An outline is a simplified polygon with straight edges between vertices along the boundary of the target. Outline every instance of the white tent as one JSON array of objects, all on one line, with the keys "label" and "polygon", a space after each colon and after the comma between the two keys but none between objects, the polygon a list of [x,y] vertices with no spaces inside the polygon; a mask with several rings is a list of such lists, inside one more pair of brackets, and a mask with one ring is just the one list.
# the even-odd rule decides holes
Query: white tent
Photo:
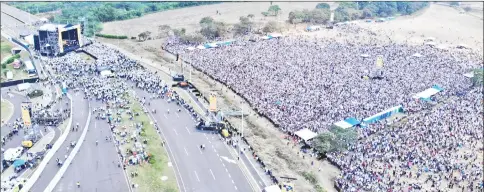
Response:
[{"label": "white tent", "polygon": [[360,56],[364,58],[367,58],[371,55],[365,54],[361,54]]},{"label": "white tent", "polygon": [[415,57],[422,57],[422,55],[418,53],[416,53],[411,56]]},{"label": "white tent", "polygon": [[17,85],[18,91],[24,91],[30,88],[30,83],[21,83],[23,84],[19,84]]},{"label": "white tent", "polygon": [[100,72],[100,75],[103,77],[112,77],[115,75],[109,70],[104,70]]},{"label": "white tent", "polygon": [[201,45],[200,45],[195,48],[199,49],[206,49],[205,46]]},{"label": "white tent", "polygon": [[194,47],[190,47],[186,48],[186,49],[191,51],[197,49]]},{"label": "white tent", "polygon": [[349,128],[354,126],[348,123],[344,120],[341,121],[337,122],[333,125],[335,125],[344,129]]},{"label": "white tent", "polygon": [[23,148],[22,147],[19,147],[15,148],[11,148],[7,149],[4,153],[4,159],[7,161],[13,161],[18,158],[19,158],[22,152]]},{"label": "white tent", "polygon": [[303,129],[295,132],[295,136],[296,135],[306,141],[307,141],[317,136],[317,133],[313,132],[306,128]]},{"label": "white tent", "polygon": [[281,190],[278,185],[273,185],[271,186],[265,187],[263,190],[263,192],[281,192]]},{"label": "white tent", "polygon": [[12,71],[7,71],[6,76],[8,81],[9,80],[13,80],[13,75]]},{"label": "white tent", "polygon": [[427,42],[423,44],[427,45],[434,46],[437,44],[434,42]]},{"label": "white tent", "polygon": [[268,35],[272,37],[275,38],[282,37],[282,34],[277,33],[273,33],[273,34]]},{"label": "white tent", "polygon": [[474,72],[468,72],[470,73],[465,73],[464,76],[469,78],[473,78],[474,76]]}]

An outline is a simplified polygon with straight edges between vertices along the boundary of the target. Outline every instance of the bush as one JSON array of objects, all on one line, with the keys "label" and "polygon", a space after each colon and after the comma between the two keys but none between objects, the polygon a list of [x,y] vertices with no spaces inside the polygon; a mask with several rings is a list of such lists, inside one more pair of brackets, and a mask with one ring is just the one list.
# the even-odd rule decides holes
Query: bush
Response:
[{"label": "bush", "polygon": [[2,64],[2,68],[4,68],[3,66],[4,64],[6,69],[6,65],[12,63],[15,59],[19,59],[20,57],[20,55],[18,54],[14,54],[16,55],[11,56],[3,63]]},{"label": "bush", "polygon": [[280,27],[278,23],[274,21],[270,21],[262,28],[263,32],[268,33],[270,33],[275,32],[280,30]]},{"label": "bush", "polygon": [[7,65],[8,64],[5,63],[1,64],[2,69],[6,69]]},{"label": "bush", "polygon": [[316,9],[330,9],[330,5],[326,3],[319,3],[318,5],[317,3]]},{"label": "bush", "polygon": [[97,34],[94,36],[100,37],[112,39],[128,39],[128,37],[126,36],[108,35],[110,34]]},{"label": "bush", "polygon": [[43,91],[41,90],[35,90],[27,94],[28,97],[33,98],[39,97],[43,95]]}]

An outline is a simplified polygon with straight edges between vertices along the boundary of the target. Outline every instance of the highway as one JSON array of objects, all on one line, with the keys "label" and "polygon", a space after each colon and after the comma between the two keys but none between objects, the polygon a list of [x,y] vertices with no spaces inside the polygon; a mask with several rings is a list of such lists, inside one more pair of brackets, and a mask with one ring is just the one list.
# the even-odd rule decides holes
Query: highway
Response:
[{"label": "highway", "polygon": [[[119,157],[113,142],[106,141],[105,138],[107,136],[111,137],[112,135],[109,125],[105,120],[96,120],[94,114],[92,114],[89,128],[84,141],[79,151],[76,155],[72,163],[68,168],[63,177],[55,187],[53,191],[58,192],[66,191],[73,192],[78,190],[75,182],[80,182],[81,184],[82,191],[108,191],[125,192],[129,191],[129,187],[123,169],[118,167]],[[94,108],[103,106],[102,102],[91,101],[91,108]],[[94,143],[98,140],[98,146]]]},{"label": "highway", "polygon": [[[187,111],[183,109],[181,113],[177,113],[178,106],[174,103],[169,103],[161,99],[151,100],[150,110],[155,108],[159,113],[149,115],[157,122],[167,143],[168,151],[175,166],[178,179],[181,188],[180,191],[193,192],[205,192],[222,191],[226,192],[235,191],[253,191],[253,190],[241,169],[236,163],[237,159],[231,155],[224,143],[220,140],[220,135],[199,131],[195,129],[195,122]],[[150,98],[148,93],[139,89],[135,89],[136,94],[140,97]],[[198,147],[203,144],[207,147],[204,151]],[[167,109],[173,112],[167,114]]]},{"label": "highway", "polygon": [[[54,177],[59,169],[56,163],[55,159],[58,158],[62,161],[65,161],[65,155],[69,155],[72,150],[72,147],[67,153],[67,148],[70,148],[70,141],[77,141],[86,125],[87,117],[89,112],[88,105],[88,101],[83,99],[83,94],[79,94],[71,92],[69,92],[72,96],[73,109],[72,126],[67,128],[71,130],[67,137],[65,141],[54,155],[51,161],[47,165],[41,174],[38,180],[36,181],[31,189],[31,192],[39,192],[43,191]],[[79,131],[72,131],[72,127],[76,125],[79,122]]]}]

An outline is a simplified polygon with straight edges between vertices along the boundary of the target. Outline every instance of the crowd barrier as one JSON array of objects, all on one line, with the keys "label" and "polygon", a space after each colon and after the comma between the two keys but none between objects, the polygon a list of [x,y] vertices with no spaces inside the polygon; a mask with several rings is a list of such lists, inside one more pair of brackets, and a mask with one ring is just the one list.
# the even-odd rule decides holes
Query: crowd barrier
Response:
[{"label": "crowd barrier", "polygon": [[1,85],[1,87],[6,87],[13,86],[24,83],[35,83],[39,81],[39,78],[37,77],[33,78],[25,79],[10,81],[0,83]]}]

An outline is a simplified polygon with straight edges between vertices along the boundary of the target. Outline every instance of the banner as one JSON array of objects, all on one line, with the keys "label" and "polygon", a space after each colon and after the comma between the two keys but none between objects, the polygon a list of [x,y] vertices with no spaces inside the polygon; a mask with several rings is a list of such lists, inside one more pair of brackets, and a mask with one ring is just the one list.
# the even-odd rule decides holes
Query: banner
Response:
[{"label": "banner", "polygon": [[210,95],[209,102],[209,110],[212,112],[218,111],[217,110],[216,96],[214,95]]},{"label": "banner", "polygon": [[31,120],[28,108],[28,105],[22,105],[21,110],[22,118],[24,122],[24,124],[27,128],[28,127],[31,125]]},{"label": "banner", "polygon": [[376,61],[376,66],[377,68],[381,68],[384,67],[383,56],[384,55],[378,55]]}]

